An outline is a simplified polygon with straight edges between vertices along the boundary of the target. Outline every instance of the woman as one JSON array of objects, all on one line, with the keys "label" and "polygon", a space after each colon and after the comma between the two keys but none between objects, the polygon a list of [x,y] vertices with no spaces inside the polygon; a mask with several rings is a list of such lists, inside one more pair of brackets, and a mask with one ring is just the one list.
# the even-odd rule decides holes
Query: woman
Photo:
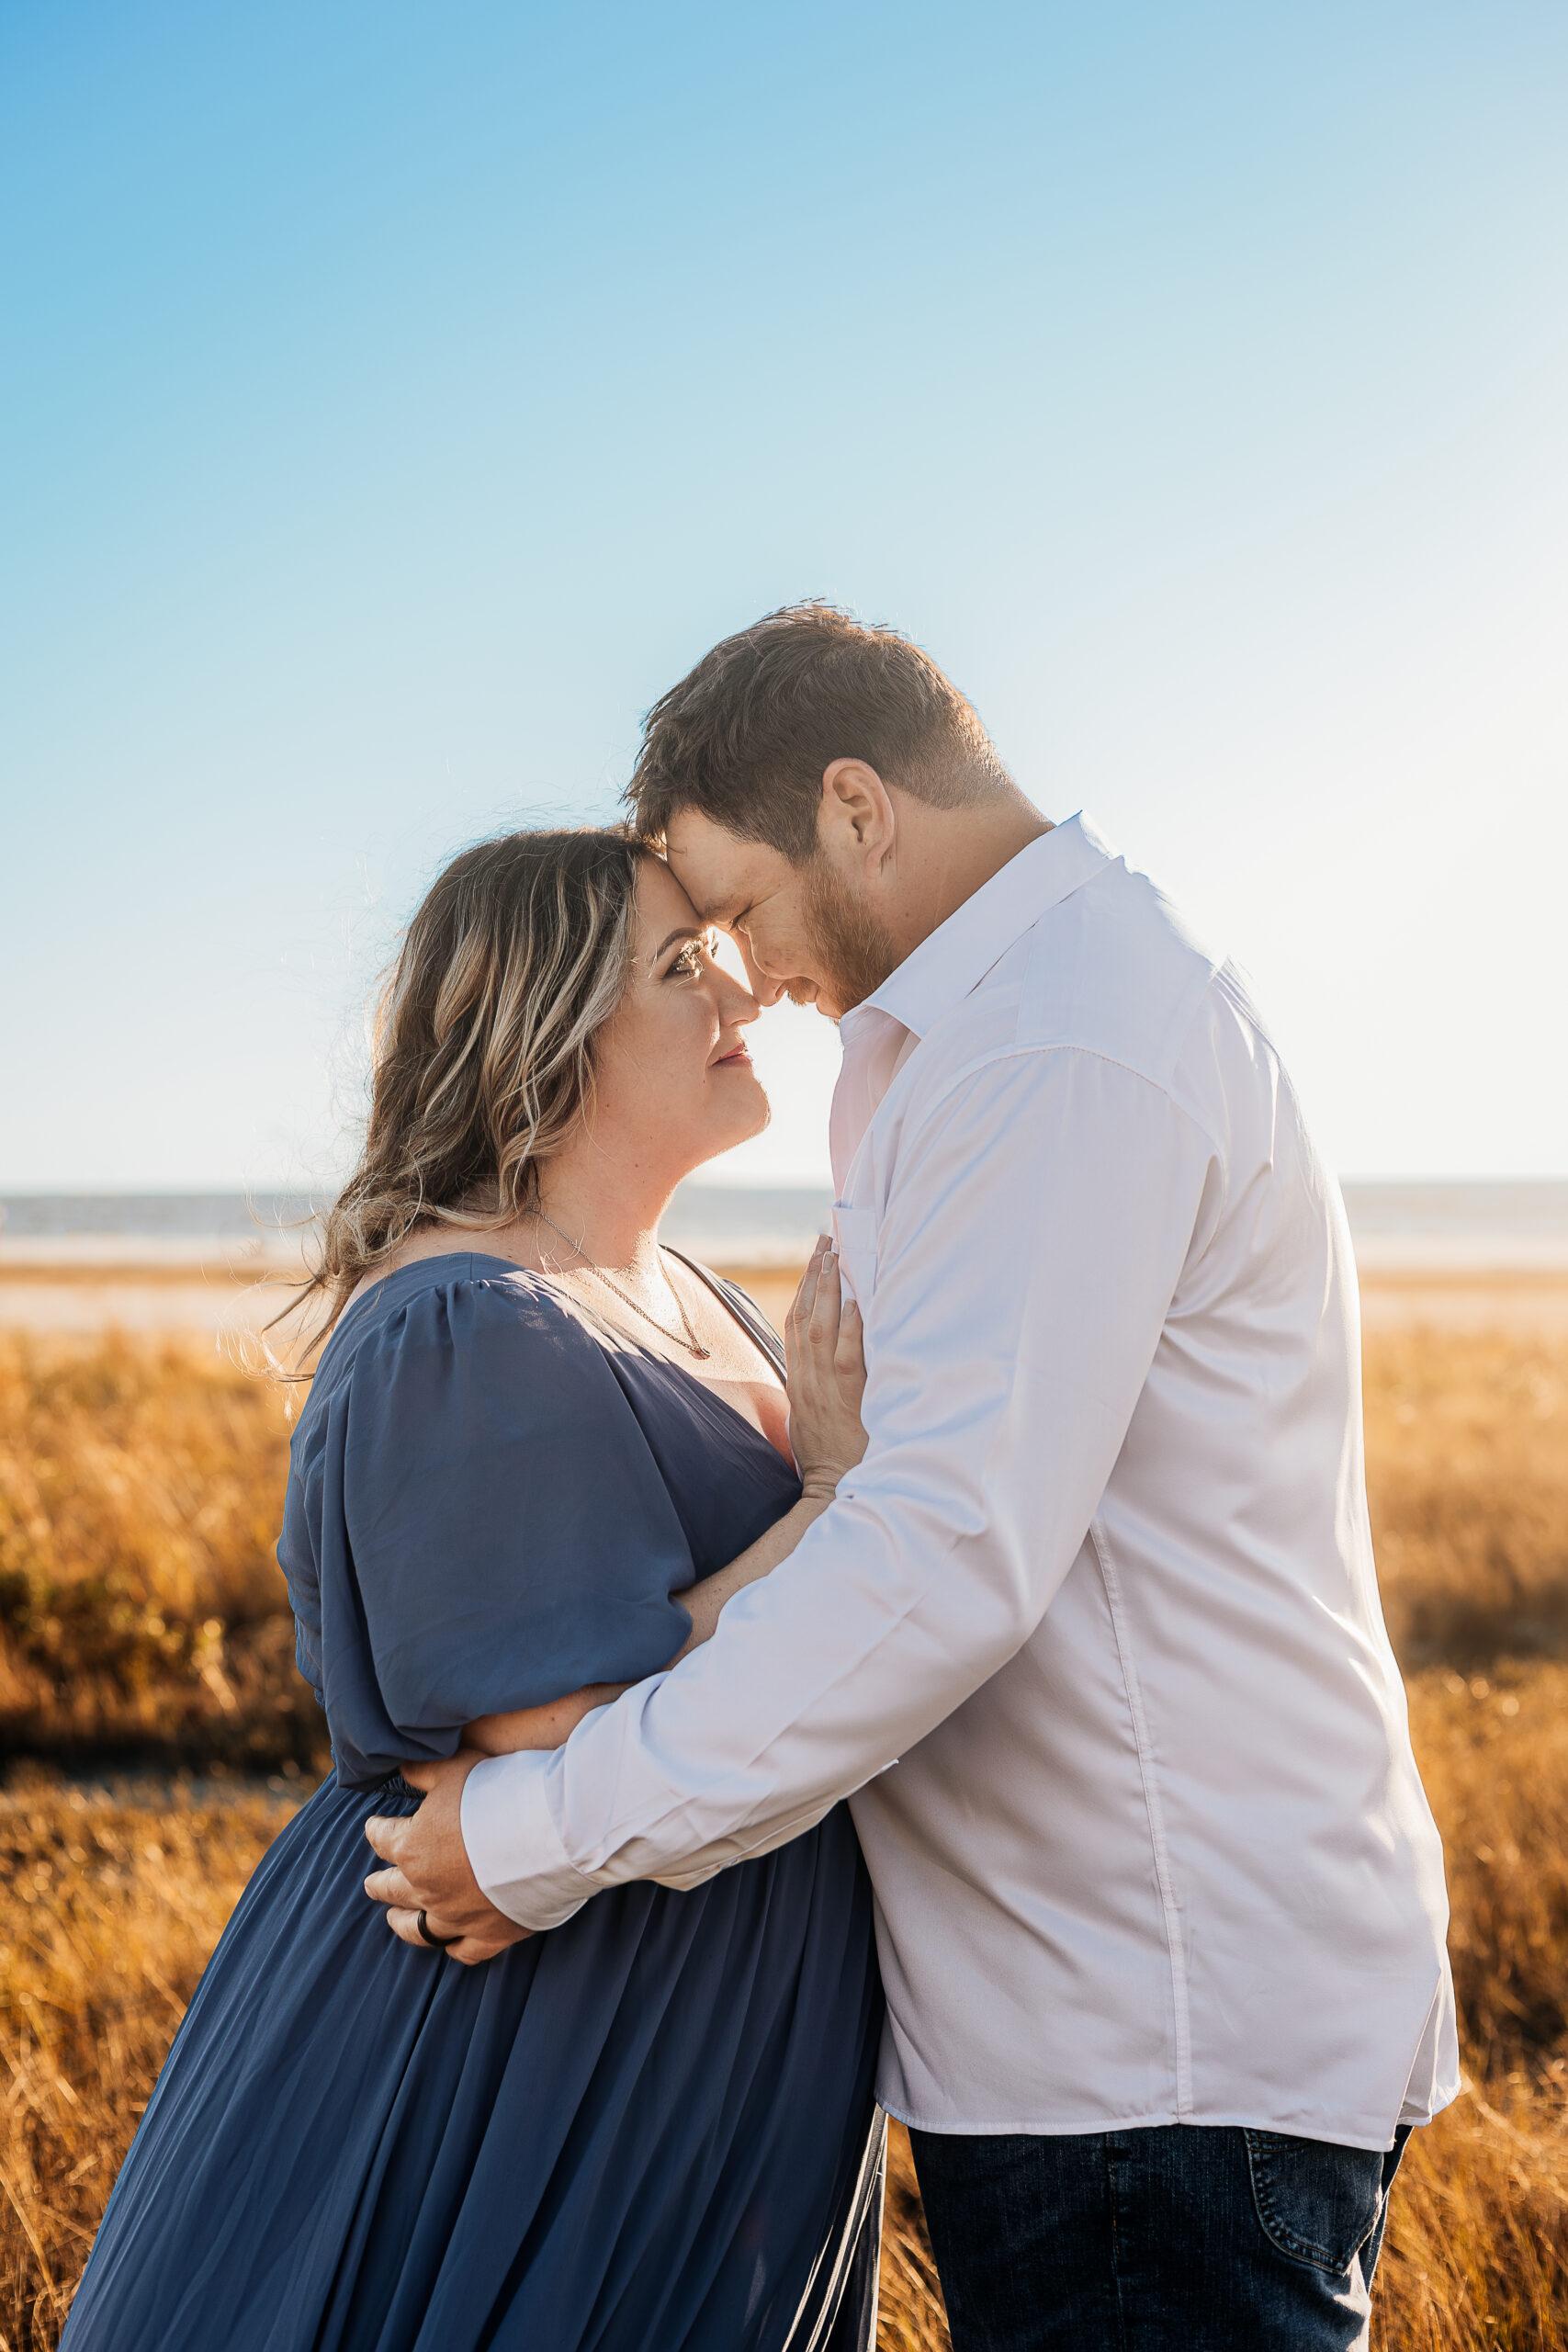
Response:
[{"label": "woman", "polygon": [[114,2192],[63,2336],[63,2352],[866,2352],[874,2325],[881,2153],[871,2093],[880,2010],[864,1868],[842,1808],[788,1846],[683,1893],[641,1884],[602,1894],[565,1926],[476,1967],[397,1939],[365,1893],[367,1818],[416,1806],[401,1762],[554,1741],[611,1688],[655,1672],[711,1630],[725,1599],[784,1558],[861,1450],[857,1337],[820,1255],[791,1317],[795,1357],[787,1405],[777,1346],[742,1295],[657,1246],[658,1216],[683,1174],[763,1125],[768,1111],[741,1038],[758,1006],[712,959],[689,902],[662,863],[614,832],[521,833],[466,853],[438,880],[411,927],[383,1007],[366,1154],[329,1219],[317,1291],[333,1330],[294,1439],[282,1541],[302,1668],[326,1707],[335,1770],[265,1858],[197,1991]]}]

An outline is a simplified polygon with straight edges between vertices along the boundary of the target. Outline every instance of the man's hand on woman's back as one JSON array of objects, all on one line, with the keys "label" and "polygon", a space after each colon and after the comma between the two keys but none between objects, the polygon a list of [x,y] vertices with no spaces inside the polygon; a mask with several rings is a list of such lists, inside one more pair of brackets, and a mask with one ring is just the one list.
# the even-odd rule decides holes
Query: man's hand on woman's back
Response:
[{"label": "man's hand on woman's back", "polygon": [[[387,1924],[402,1941],[425,1950],[433,1937],[446,1946],[450,1957],[466,1965],[488,1960],[529,1934],[490,1902],[475,1879],[462,1838],[460,1814],[462,1793],[469,1770],[486,1758],[479,1750],[464,1748],[448,1760],[404,1765],[403,1777],[425,1792],[423,1804],[412,1817],[373,1816],[366,1824],[366,1838],[385,1866],[365,1881],[367,1894],[388,1906]],[[430,1936],[420,1933],[422,1916]]]}]

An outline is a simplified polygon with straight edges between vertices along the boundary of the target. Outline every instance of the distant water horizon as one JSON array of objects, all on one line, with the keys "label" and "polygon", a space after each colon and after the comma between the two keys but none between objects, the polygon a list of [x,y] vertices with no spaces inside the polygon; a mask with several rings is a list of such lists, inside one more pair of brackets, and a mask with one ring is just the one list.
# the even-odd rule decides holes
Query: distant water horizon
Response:
[{"label": "distant water horizon", "polygon": [[[192,1264],[218,1255],[240,1260],[297,1257],[322,1198],[293,1192],[60,1192],[0,1193],[0,1263]],[[1359,1261],[1365,1268],[1568,1266],[1568,1178],[1347,1178],[1341,1182]],[[797,1263],[829,1221],[833,1194],[829,1183],[765,1184],[689,1182],[680,1188],[663,1224],[665,1238],[715,1260],[760,1267]]]}]

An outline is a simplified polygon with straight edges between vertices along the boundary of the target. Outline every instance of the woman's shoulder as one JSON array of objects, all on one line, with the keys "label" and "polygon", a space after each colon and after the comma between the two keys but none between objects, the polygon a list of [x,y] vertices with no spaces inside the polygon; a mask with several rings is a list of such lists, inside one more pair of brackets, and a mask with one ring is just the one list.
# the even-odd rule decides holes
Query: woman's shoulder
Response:
[{"label": "woman's shoulder", "polygon": [[466,1370],[525,1385],[531,1368],[576,1383],[604,1371],[602,1351],[592,1334],[545,1277],[509,1260],[467,1250],[423,1258],[393,1270],[359,1295],[341,1317],[321,1356],[299,1431],[333,1399],[368,1386],[437,1386]]},{"label": "woman's shoulder", "polygon": [[417,1348],[442,1331],[457,1329],[589,1337],[554,1285],[543,1275],[511,1260],[477,1251],[451,1251],[413,1260],[379,1278],[356,1296],[340,1318],[323,1358],[358,1353],[368,1340]]}]

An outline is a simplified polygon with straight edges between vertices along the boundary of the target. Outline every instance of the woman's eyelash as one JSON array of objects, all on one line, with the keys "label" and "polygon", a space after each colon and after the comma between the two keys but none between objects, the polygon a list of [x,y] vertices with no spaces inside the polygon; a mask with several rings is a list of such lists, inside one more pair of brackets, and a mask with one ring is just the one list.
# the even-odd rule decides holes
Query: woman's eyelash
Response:
[{"label": "woman's eyelash", "polygon": [[710,935],[702,939],[690,941],[682,947],[671,961],[670,971],[694,978],[701,969],[704,957],[712,954],[714,943]]}]

